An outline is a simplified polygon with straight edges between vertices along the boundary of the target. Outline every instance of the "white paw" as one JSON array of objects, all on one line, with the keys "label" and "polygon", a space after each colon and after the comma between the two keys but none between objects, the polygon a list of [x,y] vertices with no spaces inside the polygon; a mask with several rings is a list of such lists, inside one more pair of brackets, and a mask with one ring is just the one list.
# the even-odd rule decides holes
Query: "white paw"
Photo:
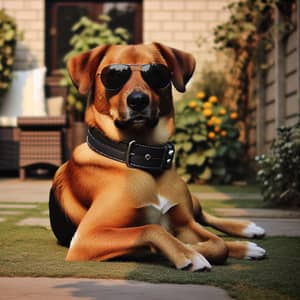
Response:
[{"label": "white paw", "polygon": [[250,238],[257,237],[261,237],[265,235],[265,230],[261,227],[256,225],[255,223],[251,222],[244,230],[243,232],[244,236]]},{"label": "white paw", "polygon": [[211,270],[212,266],[210,264],[203,255],[202,255],[198,253],[191,257],[192,263],[192,264],[189,270],[192,271],[203,271],[207,270],[207,271]]},{"label": "white paw", "polygon": [[192,265],[192,260],[188,259],[186,259],[182,265],[177,265],[176,268],[181,270],[186,268]]},{"label": "white paw", "polygon": [[266,251],[262,248],[258,246],[255,243],[251,242],[247,242],[248,246],[248,248],[246,254],[244,258],[247,259],[258,259],[262,258],[266,255]]}]

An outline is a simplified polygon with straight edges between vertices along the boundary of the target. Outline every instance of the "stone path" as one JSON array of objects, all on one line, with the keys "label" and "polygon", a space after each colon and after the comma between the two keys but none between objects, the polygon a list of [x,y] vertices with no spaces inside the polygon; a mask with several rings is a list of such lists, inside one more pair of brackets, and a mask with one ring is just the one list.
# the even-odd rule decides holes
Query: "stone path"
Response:
[{"label": "stone path", "polygon": [[290,210],[268,209],[260,209],[228,208],[217,208],[213,210],[215,211],[215,212],[218,216],[227,217],[247,217],[252,218],[250,217],[267,218],[300,218],[300,210]]},{"label": "stone path", "polygon": [[155,284],[141,282],[120,280],[85,279],[63,278],[0,278],[0,300],[41,300],[74,300],[78,299],[85,300],[114,300],[118,299],[127,300],[133,300],[137,299],[148,300],[180,300],[184,299],[193,300],[205,299],[214,300],[232,300],[223,289],[210,286],[199,285]]},{"label": "stone path", "polygon": [[0,203],[3,202],[32,203],[36,203],[47,202],[48,200],[49,191],[51,187],[51,180],[29,180],[21,181],[17,178],[9,179],[0,178]]}]

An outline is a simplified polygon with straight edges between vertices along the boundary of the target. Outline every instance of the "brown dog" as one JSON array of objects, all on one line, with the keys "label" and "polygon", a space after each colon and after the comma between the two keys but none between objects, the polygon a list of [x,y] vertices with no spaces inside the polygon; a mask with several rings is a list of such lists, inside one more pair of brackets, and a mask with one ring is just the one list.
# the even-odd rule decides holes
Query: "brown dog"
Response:
[{"label": "brown dog", "polygon": [[188,268],[193,271],[211,269],[210,263],[223,263],[228,256],[238,258],[262,258],[266,251],[250,241],[227,242],[202,227],[198,222],[211,226],[227,234],[244,237],[264,236],[264,230],[250,222],[216,218],[202,211],[198,201],[191,194],[172,166],[174,150],[172,144],[167,142],[175,130],[171,87],[171,83],[182,93],[194,70],[195,60],[190,54],[156,43],[149,45],[111,46],[102,46],[72,58],[68,63],[68,70],[74,83],[82,94],[90,93],[89,104],[86,114],[86,121],[90,128],[86,142],[75,149],[70,160],[60,167],[55,176],[50,196],[50,217],[53,230],[60,243],[69,247],[66,260],[105,260],[134,252],[142,248],[154,248],[166,256],[179,269]]}]

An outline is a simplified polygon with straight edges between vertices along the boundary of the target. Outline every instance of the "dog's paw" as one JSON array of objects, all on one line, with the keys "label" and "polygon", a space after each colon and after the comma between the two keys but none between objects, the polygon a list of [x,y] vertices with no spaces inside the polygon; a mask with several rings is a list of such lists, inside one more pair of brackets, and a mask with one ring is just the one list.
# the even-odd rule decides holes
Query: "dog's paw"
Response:
[{"label": "dog's paw", "polygon": [[181,264],[176,266],[178,268],[176,269],[184,270],[188,270],[193,272],[196,271],[210,271],[212,267],[210,264],[203,255],[199,254],[200,253],[195,253],[184,260]]},{"label": "dog's paw", "polygon": [[184,262],[178,265],[176,265],[176,268],[180,270],[184,270],[189,269],[189,268],[192,264],[192,260],[190,259],[186,259],[183,261]]},{"label": "dog's paw", "polygon": [[189,269],[189,270],[194,272],[195,271],[210,271],[212,267],[211,265],[204,256],[198,253],[191,257],[192,263],[192,264]]},{"label": "dog's paw", "polygon": [[244,236],[248,238],[260,238],[264,236],[265,234],[265,230],[261,227],[256,225],[256,224],[252,222],[244,229],[243,233],[243,237]]},{"label": "dog's paw", "polygon": [[247,242],[247,250],[244,258],[247,259],[260,259],[266,256],[266,251],[262,248],[260,247],[256,244],[252,242]]}]

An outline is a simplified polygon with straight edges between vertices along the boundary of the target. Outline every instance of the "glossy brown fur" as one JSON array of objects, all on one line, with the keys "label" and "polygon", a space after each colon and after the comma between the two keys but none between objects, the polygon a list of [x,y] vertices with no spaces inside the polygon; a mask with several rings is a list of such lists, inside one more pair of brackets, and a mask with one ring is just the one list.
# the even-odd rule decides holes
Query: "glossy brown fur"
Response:
[{"label": "glossy brown fur", "polygon": [[[228,255],[241,258],[245,256],[246,242],[226,243],[219,237],[203,228],[195,219],[211,225],[228,233],[243,236],[242,231],[250,223],[246,221],[238,222],[218,219],[202,212],[198,200],[193,199],[185,184],[172,168],[156,176],[138,169],[128,168],[125,164],[109,159],[94,152],[84,143],[76,148],[70,160],[60,167],[55,176],[53,184],[54,193],[66,215],[78,226],[76,236],[71,244],[66,260],[104,260],[133,252],[143,247],[154,248],[160,251],[178,268],[186,267],[188,260],[200,253],[212,263],[223,263]],[[139,72],[133,72],[131,77],[119,92],[111,95],[106,92],[98,76],[104,66],[114,63],[136,64],[159,63],[167,65],[173,73],[172,83],[180,91],[185,91],[185,85],[194,72],[195,60],[190,54],[156,43],[149,45],[99,47],[91,51],[77,56],[69,61],[68,68],[74,83],[82,94],[91,91],[89,106],[86,113],[86,123],[102,131],[106,136],[115,141],[127,141],[133,139],[145,144],[159,144],[167,142],[175,130],[171,86],[160,92],[153,91],[142,78]],[[154,128],[136,126],[122,131],[115,126],[115,120],[127,118],[126,98],[132,90],[140,90],[150,96],[150,113],[159,113],[159,122]],[[152,205],[159,204],[158,194],[174,205],[165,215],[159,215],[168,225],[168,231],[151,217]]]}]

